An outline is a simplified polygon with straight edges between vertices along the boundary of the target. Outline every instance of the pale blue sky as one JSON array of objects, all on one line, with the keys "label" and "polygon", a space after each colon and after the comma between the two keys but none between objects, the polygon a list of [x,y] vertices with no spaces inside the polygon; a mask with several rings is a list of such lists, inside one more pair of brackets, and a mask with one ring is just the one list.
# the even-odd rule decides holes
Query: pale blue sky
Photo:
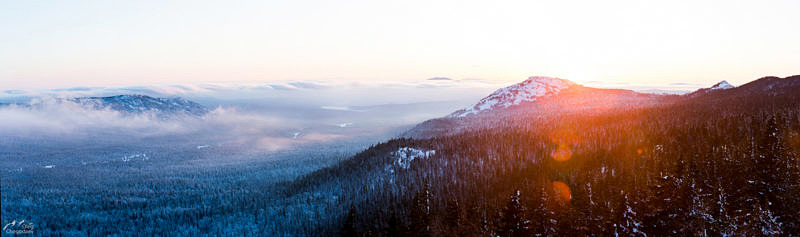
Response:
[{"label": "pale blue sky", "polygon": [[562,77],[579,82],[602,81],[611,83],[664,84],[675,82],[711,84],[723,79],[737,85],[765,75],[786,76],[800,73],[800,32],[799,1],[432,1],[299,1],[0,1],[0,89],[215,82],[244,82],[292,80],[418,80],[439,76],[459,79],[472,78],[514,82],[535,75]]}]

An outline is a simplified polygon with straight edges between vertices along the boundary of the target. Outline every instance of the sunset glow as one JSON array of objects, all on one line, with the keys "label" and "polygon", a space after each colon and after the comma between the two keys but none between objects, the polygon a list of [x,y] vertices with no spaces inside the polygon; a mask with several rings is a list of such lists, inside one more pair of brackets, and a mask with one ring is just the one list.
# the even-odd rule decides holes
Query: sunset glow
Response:
[{"label": "sunset glow", "polygon": [[3,31],[0,59],[0,89],[208,82],[299,80],[418,80],[440,76],[458,79],[475,78],[511,82],[533,75],[559,76],[581,83],[656,84],[684,83],[706,85],[724,79],[740,84],[765,75],[786,76],[796,72],[800,62],[793,59],[800,54],[800,33],[795,12],[800,6],[798,1],[675,1],[657,2],[624,0],[606,1],[504,1],[499,3],[482,1],[360,1],[330,2],[313,1],[240,1],[234,4],[211,1],[161,1],[110,2],[88,5],[65,2],[18,1],[5,3],[0,10],[0,27]]}]

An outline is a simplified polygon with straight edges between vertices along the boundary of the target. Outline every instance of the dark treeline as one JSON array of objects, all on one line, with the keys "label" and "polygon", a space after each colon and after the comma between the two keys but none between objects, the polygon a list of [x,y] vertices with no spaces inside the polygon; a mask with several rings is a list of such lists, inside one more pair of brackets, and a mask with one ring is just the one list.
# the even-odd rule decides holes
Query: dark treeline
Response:
[{"label": "dark treeline", "polygon": [[[797,153],[800,149],[800,96],[796,93],[773,93],[766,96],[712,96],[678,99],[668,104],[644,108],[596,110],[540,116],[529,119],[519,115],[505,117],[504,121],[483,126],[446,136],[427,139],[398,139],[377,145],[336,166],[320,170],[298,180],[290,186],[288,194],[307,192],[338,193],[339,206],[328,220],[317,222],[317,234],[355,236],[520,236],[543,235],[575,236],[590,235],[800,235],[800,176]],[[436,154],[428,159],[414,159],[410,168],[387,172],[397,158],[392,152],[401,147],[436,150]]]}]

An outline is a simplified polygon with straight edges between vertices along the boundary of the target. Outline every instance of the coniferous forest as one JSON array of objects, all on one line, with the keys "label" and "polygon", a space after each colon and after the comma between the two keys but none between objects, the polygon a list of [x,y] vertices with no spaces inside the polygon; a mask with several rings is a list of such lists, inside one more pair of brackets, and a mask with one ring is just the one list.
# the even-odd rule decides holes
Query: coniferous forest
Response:
[{"label": "coniferous forest", "polygon": [[[2,175],[2,216],[4,224],[19,216],[36,225],[35,235],[103,236],[107,235],[358,236],[798,236],[800,230],[800,77],[784,78],[763,78],[733,89],[680,95],[650,95],[624,91],[577,87],[550,98],[474,116],[436,118],[409,130],[403,136],[373,145],[357,143],[325,147],[314,147],[264,156],[231,150],[176,149],[177,140],[162,140],[157,147],[152,140],[123,144],[104,139],[107,144],[54,152],[39,144],[7,137],[3,145],[3,157],[25,157],[33,162],[50,156],[83,164],[7,170]],[[17,163],[13,160],[3,160],[5,168]],[[123,160],[107,161],[103,157],[119,157]],[[128,154],[131,149],[150,155]]]},{"label": "coniferous forest", "polygon": [[[319,233],[338,233],[345,236],[580,236],[591,235],[662,236],[711,235],[763,236],[800,234],[800,165],[797,152],[800,146],[800,96],[795,87],[782,92],[762,93],[737,92],[666,98],[670,103],[634,109],[612,108],[601,111],[573,111],[529,119],[519,112],[496,123],[466,131],[444,136],[421,139],[397,139],[375,146],[336,166],[315,172],[299,180],[292,189],[345,190],[338,223],[321,223]],[[390,168],[397,157],[392,152],[403,146],[435,151],[435,156],[412,160],[409,168],[395,171]]]}]

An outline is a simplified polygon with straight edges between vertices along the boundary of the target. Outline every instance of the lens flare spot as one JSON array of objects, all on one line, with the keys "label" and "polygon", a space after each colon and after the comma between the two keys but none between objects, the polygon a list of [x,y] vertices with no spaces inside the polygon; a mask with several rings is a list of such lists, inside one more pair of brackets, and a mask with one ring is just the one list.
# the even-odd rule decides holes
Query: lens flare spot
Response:
[{"label": "lens flare spot", "polygon": [[552,181],[553,188],[556,194],[561,200],[566,201],[570,201],[571,199],[571,191],[567,184],[564,183],[559,181],[554,181],[553,183]]},{"label": "lens flare spot", "polygon": [[558,147],[555,151],[551,152],[551,157],[556,161],[561,162],[568,161],[571,157],[572,152],[568,145],[566,143],[560,142],[562,143],[558,143]]},{"label": "lens flare spot", "polygon": [[636,152],[638,155],[642,155],[643,154],[643,150],[640,148],[636,150]]}]

